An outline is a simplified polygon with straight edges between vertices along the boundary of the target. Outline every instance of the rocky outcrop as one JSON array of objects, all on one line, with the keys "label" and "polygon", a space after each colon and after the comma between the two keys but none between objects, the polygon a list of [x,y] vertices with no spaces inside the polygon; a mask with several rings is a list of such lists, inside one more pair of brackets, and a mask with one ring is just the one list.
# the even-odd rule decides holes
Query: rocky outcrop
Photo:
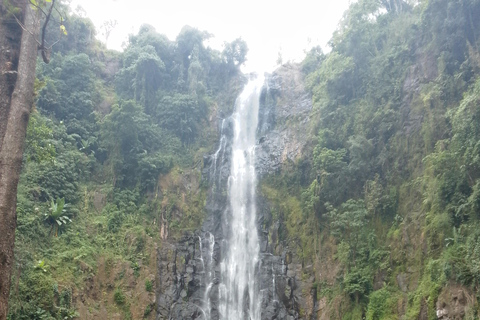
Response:
[{"label": "rocky outcrop", "polygon": [[432,81],[438,76],[437,64],[437,60],[433,54],[427,50],[421,49],[416,49],[415,56],[416,63],[411,66],[407,69],[402,89],[403,93],[403,98],[402,105],[400,109],[403,120],[403,132],[408,136],[415,132],[417,132],[421,129],[424,118],[424,114],[418,112],[418,110],[412,110],[412,101],[420,96],[424,84]]},{"label": "rocky outcrop", "polygon": [[459,320],[464,319],[466,314],[467,306],[472,304],[473,298],[471,298],[469,292],[464,288],[458,285],[453,284],[445,287],[440,294],[436,306],[436,314],[438,319],[445,320]]},{"label": "rocky outcrop", "polygon": [[199,242],[198,238],[192,234],[188,234],[176,243],[163,242],[161,247],[157,251],[157,262],[156,297],[157,319],[203,319],[202,298],[200,294],[202,288],[202,275],[204,271],[198,248]]},{"label": "rocky outcrop", "polygon": [[299,65],[295,64],[288,64],[275,71],[272,75],[267,78],[265,90],[262,95],[259,116],[259,125],[257,135],[259,139],[257,151],[257,172],[261,176],[267,173],[271,173],[279,170],[281,165],[289,161],[295,161],[300,155],[307,141],[307,131],[309,120],[309,115],[312,108],[311,96],[306,91],[303,82],[303,77]]}]

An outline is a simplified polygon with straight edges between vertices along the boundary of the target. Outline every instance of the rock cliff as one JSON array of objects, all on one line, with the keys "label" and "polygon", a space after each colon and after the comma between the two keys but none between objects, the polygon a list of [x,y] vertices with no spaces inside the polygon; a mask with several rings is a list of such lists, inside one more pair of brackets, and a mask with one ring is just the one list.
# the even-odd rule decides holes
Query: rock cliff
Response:
[{"label": "rock cliff", "polygon": [[[225,242],[227,229],[224,215],[227,205],[227,186],[230,169],[231,140],[233,133],[233,125],[230,118],[220,120],[219,129],[221,138],[217,149],[213,154],[204,157],[203,179],[211,185],[206,207],[208,213],[201,229],[186,235],[179,241],[164,241],[157,253],[157,282],[156,301],[157,319],[219,319],[218,304],[219,264],[226,251]],[[260,101],[259,122],[257,130],[257,172],[260,177],[277,172],[284,163],[297,160],[307,142],[307,126],[311,109],[311,99],[304,88],[302,75],[298,65],[288,64],[267,76]],[[259,197],[257,223],[261,241],[260,263],[258,273],[259,285],[262,298],[262,319],[307,319],[300,313],[310,305],[313,309],[315,298],[310,303],[306,301],[303,293],[309,291],[314,279],[303,279],[302,265],[296,262],[288,248],[273,247],[270,242],[275,238],[275,225],[268,225],[264,221],[272,221],[268,201]]]}]

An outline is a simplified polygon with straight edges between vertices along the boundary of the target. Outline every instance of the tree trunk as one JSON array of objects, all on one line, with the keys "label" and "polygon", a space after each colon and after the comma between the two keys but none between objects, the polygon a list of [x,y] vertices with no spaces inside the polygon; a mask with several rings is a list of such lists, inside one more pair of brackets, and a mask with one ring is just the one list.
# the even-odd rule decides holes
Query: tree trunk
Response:
[{"label": "tree trunk", "polygon": [[[7,9],[4,5],[0,4],[0,151],[1,149],[6,129],[6,125],[9,112],[12,93],[15,85],[18,65],[18,58],[22,33],[22,30],[20,26],[16,21],[14,16],[8,13]],[[19,7],[18,3],[13,2],[12,6]],[[18,18],[23,20],[22,16],[16,16]]]},{"label": "tree trunk", "polygon": [[[16,223],[16,213],[17,189],[22,163],[23,149],[29,116],[33,102],[36,59],[38,49],[36,40],[39,27],[39,10],[34,11],[26,0],[13,0],[9,3],[21,9],[23,16],[17,18],[22,19],[25,30],[21,30],[21,37],[16,33],[10,34],[9,30],[15,29],[15,25],[11,26],[11,19],[3,6],[1,10],[2,18],[0,25],[0,36],[1,54],[0,62],[5,63],[14,63],[10,66],[1,65],[2,69],[0,83],[0,195],[0,320],[5,320],[8,312],[8,302],[11,280],[11,274],[14,261],[14,246]],[[14,59],[4,59],[9,56]],[[18,54],[14,51],[19,48]]]}]

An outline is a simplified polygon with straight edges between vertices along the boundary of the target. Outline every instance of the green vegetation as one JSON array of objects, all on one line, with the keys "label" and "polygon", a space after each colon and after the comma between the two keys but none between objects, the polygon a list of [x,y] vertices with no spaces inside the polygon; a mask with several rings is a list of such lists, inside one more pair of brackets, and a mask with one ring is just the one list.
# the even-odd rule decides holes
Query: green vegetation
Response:
[{"label": "green vegetation", "polygon": [[[319,47],[311,49],[301,66],[313,101],[307,147],[296,163],[285,163],[281,171],[262,180],[259,188],[270,209],[262,223],[278,251],[288,248],[287,263],[298,263],[304,267],[302,282],[316,289],[318,299],[325,303],[321,311],[327,319],[348,320],[436,319],[437,303],[449,305],[450,290],[459,290],[469,295],[464,304],[467,320],[480,317],[480,124],[480,19],[480,3],[476,0],[381,1],[359,0],[352,4],[331,41],[332,52],[324,54]],[[70,14],[64,23],[69,35],[60,38],[50,31],[50,43],[57,41],[49,65],[38,64],[35,108],[28,126],[23,171],[18,191],[18,220],[15,269],[12,280],[9,320],[90,318],[93,313],[122,314],[125,319],[154,318],[155,305],[138,297],[155,291],[150,275],[155,273],[155,245],[161,243],[166,233],[171,240],[202,225],[207,189],[201,182],[202,156],[214,147],[217,138],[213,123],[215,116],[228,113],[244,80],[239,69],[246,57],[247,45],[240,38],[226,45],[222,53],[204,46],[209,34],[186,25],[173,42],[146,24],[132,37],[123,53],[109,51],[93,39],[94,27],[88,19]]]},{"label": "green vegetation", "polygon": [[146,279],[148,280],[145,280],[145,290],[148,292],[152,292],[153,288],[153,285],[150,279]]},{"label": "green vegetation", "polygon": [[[480,300],[478,258],[479,239],[480,134],[478,120],[480,113],[480,57],[478,33],[480,23],[473,17],[480,12],[479,1],[460,0],[456,1],[435,0],[414,2],[361,0],[352,4],[331,41],[332,51],[326,55],[318,48],[311,49],[303,63],[307,86],[312,93],[313,109],[311,114],[310,143],[297,164],[285,166],[281,173],[263,180],[262,193],[270,201],[272,214],[280,222],[278,242],[289,246],[304,265],[313,264],[316,283],[321,283],[318,299],[327,298],[327,307],[321,311],[331,319],[436,319],[437,303],[447,305],[455,303],[447,298],[451,287],[459,286],[471,299],[463,305],[471,319],[478,318]],[[267,220],[266,229],[272,225]]]},{"label": "green vegetation", "polygon": [[72,220],[67,216],[66,210],[64,208],[68,205],[65,205],[65,199],[63,198],[56,201],[51,200],[51,205],[49,211],[49,213],[45,213],[45,221],[52,226],[52,230],[55,230],[55,236],[58,236],[58,231],[61,226],[66,224]]},{"label": "green vegetation", "polygon": [[124,294],[120,288],[117,288],[114,293],[114,300],[117,305],[121,306],[125,305],[126,301],[125,295]]},{"label": "green vegetation", "polygon": [[[55,319],[90,318],[94,313],[107,312],[107,318],[119,311],[125,318],[154,318],[154,306],[140,298],[141,292],[153,292],[151,274],[155,274],[155,245],[161,244],[160,221],[167,221],[169,239],[176,239],[186,230],[196,230],[203,221],[206,189],[200,185],[201,156],[218,141],[208,114],[227,112],[244,80],[239,68],[246,59],[247,48],[245,42],[239,39],[227,45],[223,53],[203,46],[208,33],[186,26],[174,42],[145,24],[137,35],[131,36],[124,53],[109,51],[94,39],[95,29],[88,19],[75,15],[66,15],[64,25],[69,34],[61,36],[55,31],[47,32],[49,43],[55,43],[49,64],[38,63],[35,107],[28,127],[23,171],[18,191],[18,226],[16,236],[16,264],[12,280],[9,319]],[[70,11],[62,3],[57,13]],[[189,186],[183,185],[186,178],[191,182]],[[132,283],[141,283],[137,289]]]}]

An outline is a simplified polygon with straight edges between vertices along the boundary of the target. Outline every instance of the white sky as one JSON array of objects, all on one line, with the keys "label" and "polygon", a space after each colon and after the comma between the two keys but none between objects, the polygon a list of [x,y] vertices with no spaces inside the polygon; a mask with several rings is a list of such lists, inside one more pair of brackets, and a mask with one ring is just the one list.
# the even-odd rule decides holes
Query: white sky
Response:
[{"label": "white sky", "polygon": [[351,0],[294,0],[245,0],[239,1],[215,0],[86,0],[72,0],[73,11],[79,5],[85,10],[87,15],[97,27],[98,38],[103,40],[100,27],[107,20],[117,20],[117,25],[110,35],[107,46],[112,49],[122,50],[122,44],[127,42],[128,34],[136,34],[142,24],[147,23],[154,26],[158,32],[166,35],[173,41],[185,24],[213,34],[214,38],[208,44],[214,48],[221,50],[221,46],[225,41],[229,42],[239,37],[246,41],[249,49],[246,71],[273,71],[280,51],[284,61],[301,61],[306,50],[316,45],[321,45],[324,51],[328,51],[327,44]]}]

